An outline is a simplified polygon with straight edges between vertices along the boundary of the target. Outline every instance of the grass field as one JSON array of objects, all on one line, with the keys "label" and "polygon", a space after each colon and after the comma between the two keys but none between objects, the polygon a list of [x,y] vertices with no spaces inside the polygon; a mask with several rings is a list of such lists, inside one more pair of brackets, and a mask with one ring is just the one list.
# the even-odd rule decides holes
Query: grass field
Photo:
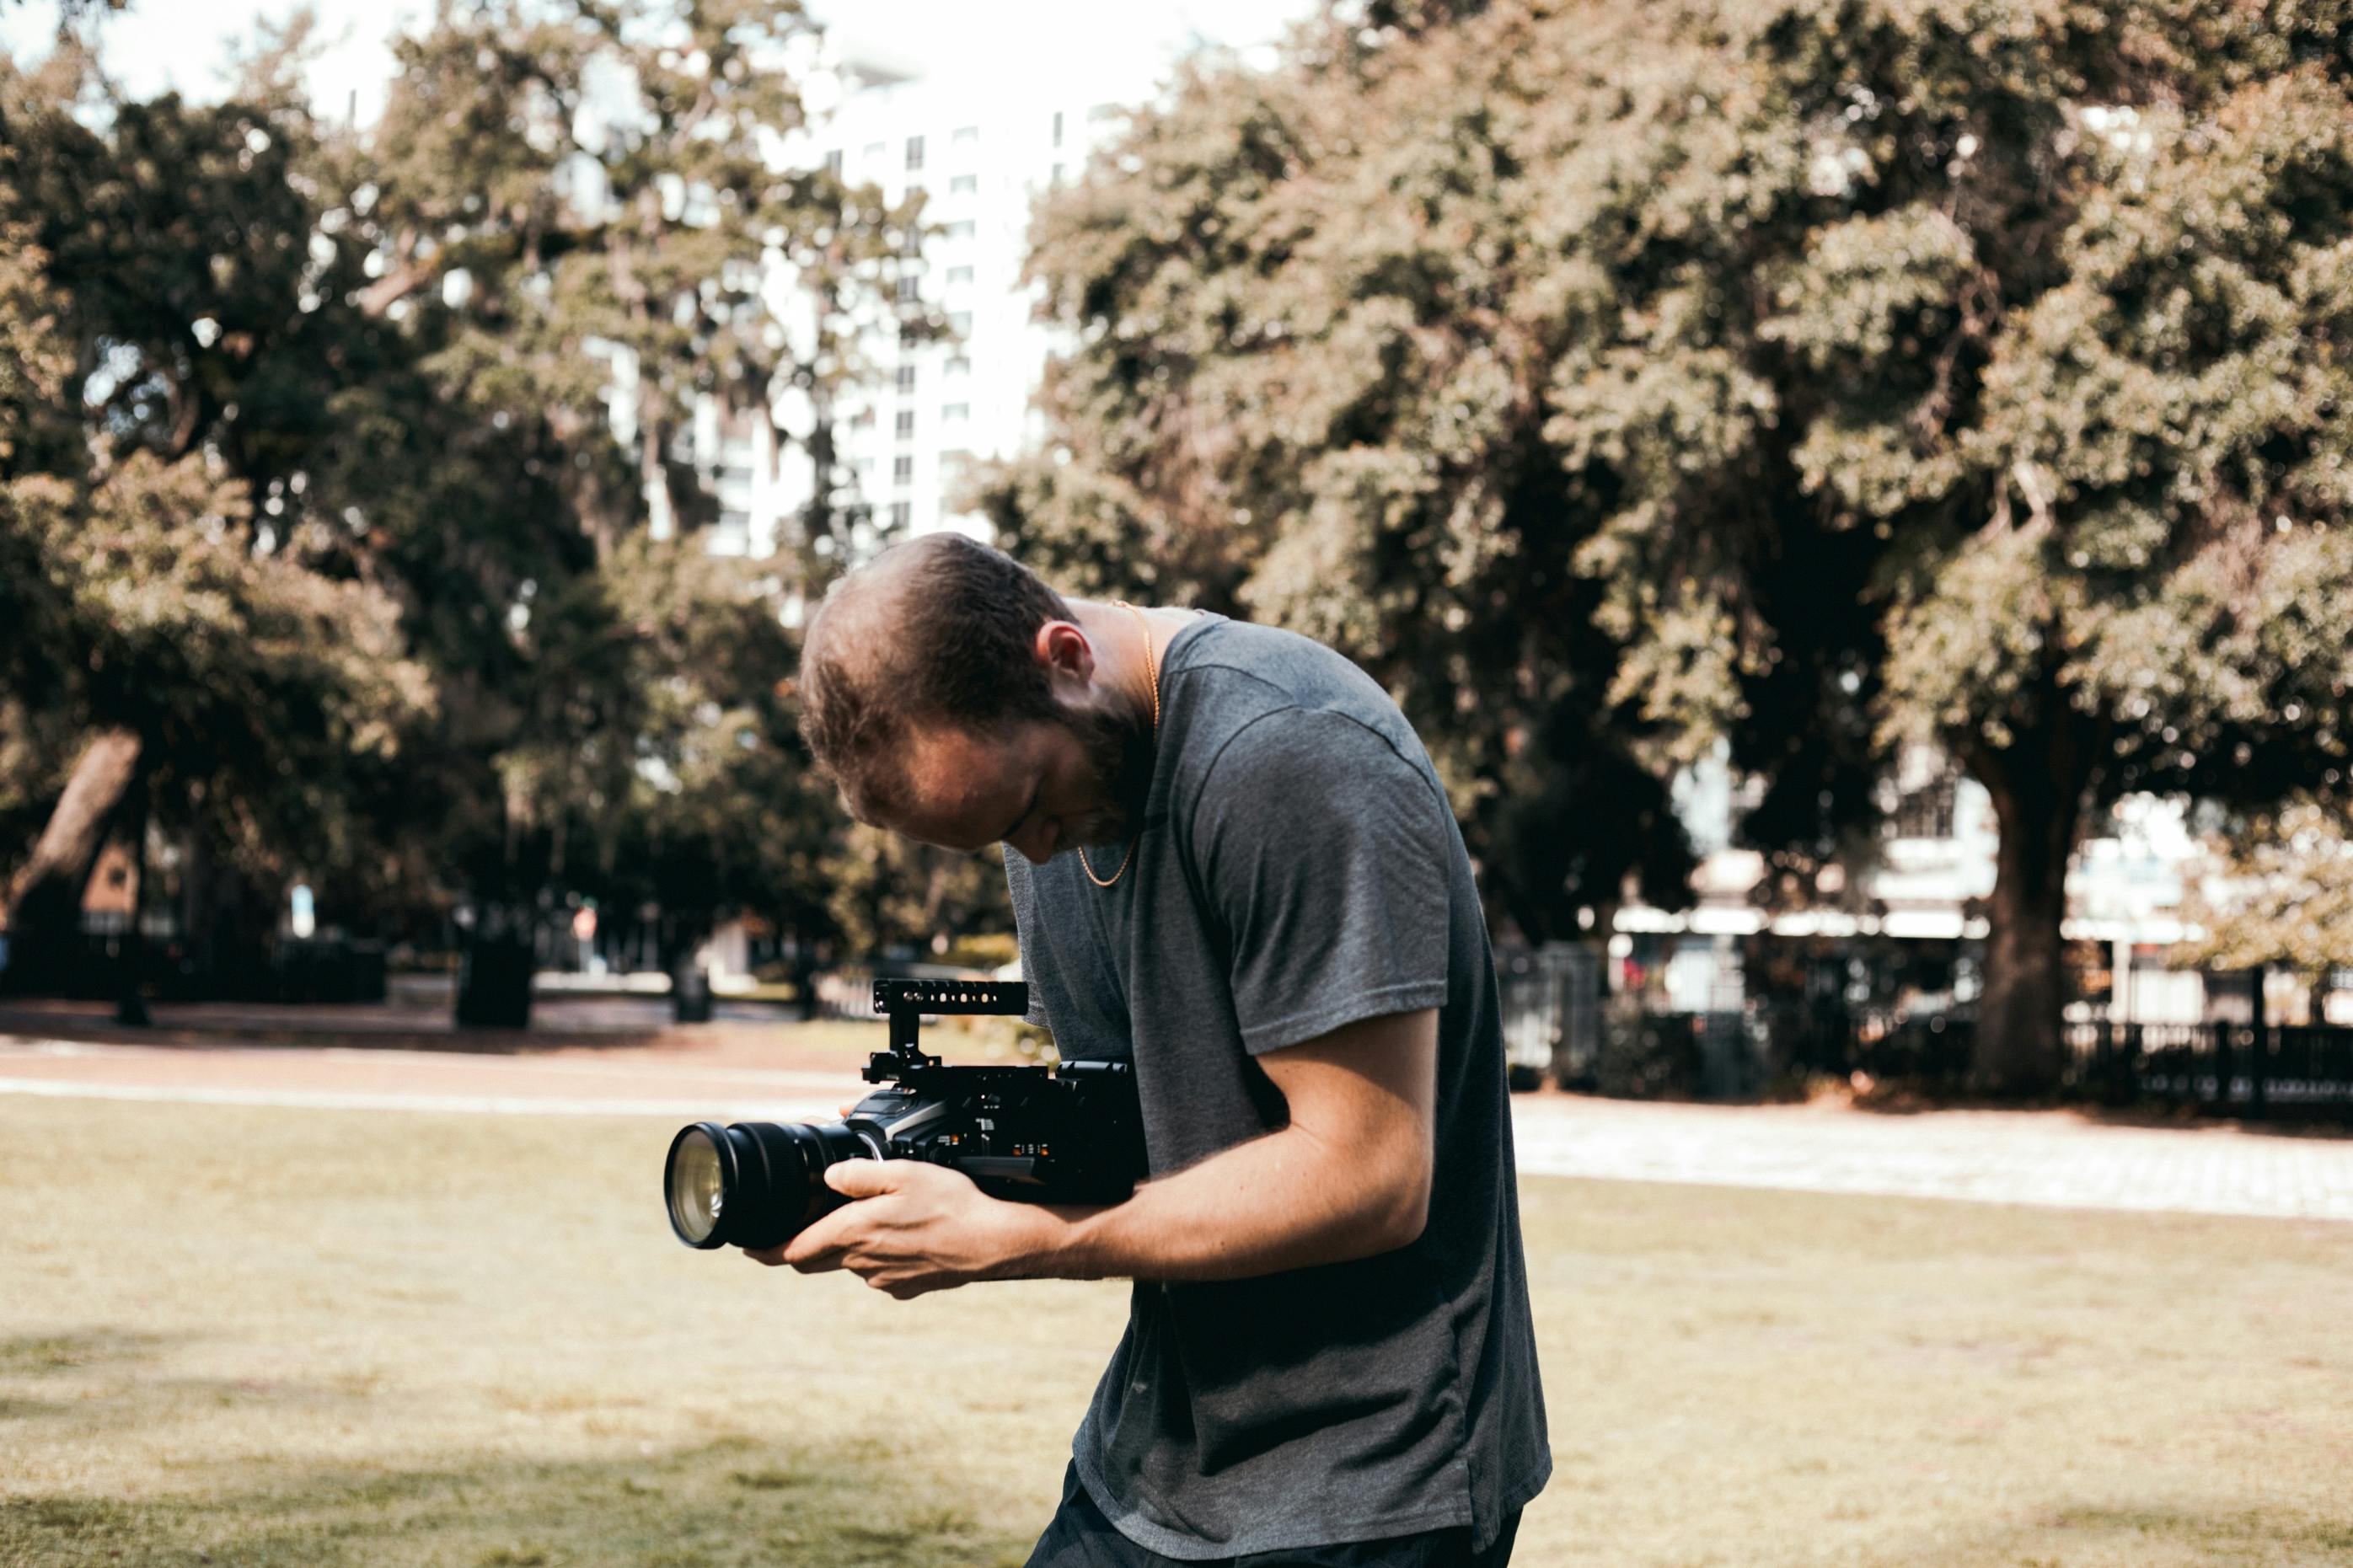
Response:
[{"label": "grass field", "polygon": [[[840,1276],[810,1279],[676,1246],[657,1200],[668,1121],[374,1114],[0,1099],[0,1564],[1018,1564],[1055,1498],[1069,1433],[1121,1325],[1124,1289],[1102,1283],[984,1287],[898,1305]],[[1557,1472],[1523,1529],[1519,1564],[2099,1567],[2353,1563],[2353,1226],[2114,1215],[1530,1179],[1523,1194]]]}]

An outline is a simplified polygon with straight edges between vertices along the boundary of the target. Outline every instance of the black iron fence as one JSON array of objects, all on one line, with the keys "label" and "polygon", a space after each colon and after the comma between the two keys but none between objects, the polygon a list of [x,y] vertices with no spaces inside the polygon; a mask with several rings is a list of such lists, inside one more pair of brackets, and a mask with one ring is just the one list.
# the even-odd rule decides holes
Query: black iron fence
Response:
[{"label": "black iron fence", "polygon": [[[2155,1104],[2197,1106],[2220,1113],[2260,1115],[2274,1110],[2353,1112],[2353,1026],[2261,1025],[2246,1022],[2142,1023],[2095,1018],[2065,1024],[2062,1090],[2073,1097],[2116,1105]],[[1871,1079],[1947,1094],[1967,1093],[1970,1083],[1976,1025],[1966,1015],[1898,1018],[1867,1014],[1776,1031],[1775,1055],[1797,1077],[1867,1075]]]},{"label": "black iron fence", "polygon": [[1549,1074],[1569,1083],[1594,1073],[1602,1045],[1599,1009],[1601,988],[1601,956],[1588,946],[1552,942],[1537,948],[1499,947],[1493,954],[1508,1074],[1513,1089],[1533,1089]]},{"label": "black iron fence", "polygon": [[[1499,948],[1495,958],[1506,1052],[1515,1089],[1546,1079],[1572,1090],[1630,1097],[1748,1100],[1823,1077],[1912,1089],[1932,1098],[1964,1099],[1974,1089],[1975,1020],[1965,1012],[1915,1014],[1846,1005],[1839,998],[1753,997],[1736,1011],[1669,1012],[1646,1009],[1639,997],[1604,994],[1597,954],[1564,944],[1535,950]],[[2353,1027],[2221,1021],[2168,1024],[2120,1022],[2097,1016],[2063,1025],[2063,1097],[2119,1106],[2179,1105],[2238,1116],[2312,1114],[2353,1120]]]},{"label": "black iron fence", "polygon": [[2353,1027],[2274,1025],[2221,1021],[2195,1024],[2121,1024],[2099,1020],[2068,1026],[2073,1087],[2088,1095],[2117,1103],[2154,1101],[2200,1105],[2220,1111],[2262,1114],[2274,1109],[2353,1110]]}]

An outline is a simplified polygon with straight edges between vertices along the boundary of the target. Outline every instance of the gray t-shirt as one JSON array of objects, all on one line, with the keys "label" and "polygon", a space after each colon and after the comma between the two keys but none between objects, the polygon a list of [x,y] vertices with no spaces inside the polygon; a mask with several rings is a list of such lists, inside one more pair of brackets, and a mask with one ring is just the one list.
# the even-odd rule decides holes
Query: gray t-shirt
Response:
[{"label": "gray t-shirt", "polygon": [[1222,1557],[1469,1526],[1480,1549],[1547,1480],[1550,1464],[1525,1279],[1498,1007],[1490,949],[1467,854],[1434,767],[1396,705],[1356,667],[1313,640],[1208,616],[1178,631],[1161,668],[1162,712],[1149,793],[1132,865],[1109,889],[1090,884],[1074,852],[1036,868],[1008,850],[1006,862],[1034,1012],[1067,1058],[1133,1058],[1151,1174],[1167,1174],[1283,1124],[1283,1101],[1254,1058],[1366,1017],[1438,1007],[1440,1032],[1434,1181],[1427,1231],[1411,1246],[1370,1258],[1229,1282],[1134,1285],[1129,1325],[1073,1442],[1076,1470],[1096,1503],[1127,1538],[1173,1559]]}]

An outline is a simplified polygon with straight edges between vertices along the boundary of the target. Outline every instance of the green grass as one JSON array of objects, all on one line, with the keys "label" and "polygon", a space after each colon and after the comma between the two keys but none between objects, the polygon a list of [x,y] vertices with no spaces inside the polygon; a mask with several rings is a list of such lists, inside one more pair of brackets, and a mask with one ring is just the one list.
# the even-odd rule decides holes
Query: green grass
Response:
[{"label": "green grass", "polygon": [[[1069,1436],[1124,1314],[1123,1286],[1045,1283],[979,1288],[898,1305],[840,1276],[811,1279],[675,1245],[656,1194],[667,1121],[403,1116],[0,1100],[0,1564],[1018,1564],[1054,1500]],[[2353,1227],[1531,1180],[1523,1193],[1557,1473],[1523,1530],[1520,1564],[2110,1568],[2353,1562]]]}]

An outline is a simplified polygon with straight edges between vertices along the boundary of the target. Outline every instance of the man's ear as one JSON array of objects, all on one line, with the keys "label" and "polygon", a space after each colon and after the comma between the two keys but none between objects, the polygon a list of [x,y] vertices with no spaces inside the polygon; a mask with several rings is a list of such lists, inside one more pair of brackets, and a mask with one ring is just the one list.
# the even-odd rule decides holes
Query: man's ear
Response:
[{"label": "man's ear", "polygon": [[1033,641],[1033,654],[1046,668],[1051,679],[1070,679],[1082,685],[1092,679],[1095,660],[1090,639],[1081,626],[1069,620],[1049,620],[1039,626]]}]

